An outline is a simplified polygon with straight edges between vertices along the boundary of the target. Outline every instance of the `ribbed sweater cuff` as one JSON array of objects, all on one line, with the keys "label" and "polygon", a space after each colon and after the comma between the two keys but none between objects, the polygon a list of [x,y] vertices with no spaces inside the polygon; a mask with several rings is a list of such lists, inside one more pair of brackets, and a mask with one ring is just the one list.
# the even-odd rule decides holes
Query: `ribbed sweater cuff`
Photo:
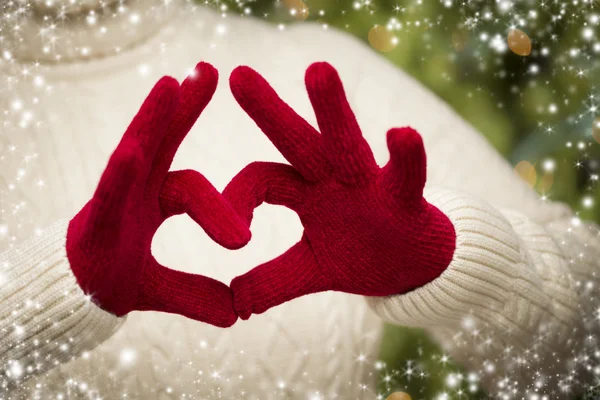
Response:
[{"label": "ribbed sweater cuff", "polygon": [[555,329],[562,336],[572,329],[573,312],[563,312],[553,303],[553,293],[548,293],[549,287],[540,276],[525,245],[503,214],[486,203],[474,199],[466,195],[443,189],[430,189],[425,193],[426,200],[446,214],[455,227],[457,243],[453,259],[445,271],[436,279],[406,294],[383,297],[366,297],[367,303],[383,319],[397,324],[426,328],[432,331],[449,329],[456,332],[462,328],[472,329],[476,326],[486,326],[497,332],[510,332],[511,342],[515,345],[527,346],[542,327]]},{"label": "ribbed sweater cuff", "polygon": [[29,376],[42,373],[59,364],[71,359],[103,342],[115,332],[124,320],[109,313],[94,305],[79,287],[71,271],[66,254],[65,244],[68,221],[59,221],[46,229],[39,235],[0,255],[0,369],[9,380],[23,379]]}]

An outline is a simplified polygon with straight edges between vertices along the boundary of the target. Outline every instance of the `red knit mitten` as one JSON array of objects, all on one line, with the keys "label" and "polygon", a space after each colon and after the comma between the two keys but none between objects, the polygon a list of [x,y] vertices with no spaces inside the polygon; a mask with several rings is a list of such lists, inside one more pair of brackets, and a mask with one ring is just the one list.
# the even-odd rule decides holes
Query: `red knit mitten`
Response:
[{"label": "red knit mitten", "polygon": [[151,244],[153,236],[161,224],[172,215],[186,213],[200,225],[212,239],[229,248],[240,248],[251,238],[247,227],[216,190],[201,174],[190,170],[167,172],[177,149],[216,90],[218,72],[208,64],[200,63],[180,87],[174,78],[164,77],[155,86],[132,121],[108,163],[93,197],[70,222],[67,235],[67,255],[73,272],[81,288],[101,308],[120,317],[134,310],[153,310],[179,314],[215,325],[224,327],[232,325],[237,318],[232,301],[232,292],[227,285],[207,277],[172,270],[159,264],[151,254]]},{"label": "red knit mitten", "polygon": [[426,156],[420,135],[410,128],[394,128],[386,135],[391,158],[385,167],[379,168],[350,108],[345,96],[342,84],[335,69],[326,63],[315,63],[307,70],[305,78],[306,87],[319,124],[320,134],[278,97],[276,93],[260,75],[248,67],[238,67],[230,77],[231,90],[240,105],[292,165],[261,162],[250,164],[233,179],[223,193],[242,217],[250,224],[253,209],[263,202],[289,207],[299,215],[304,231],[302,239],[282,255],[233,280],[234,304],[239,316],[243,319],[305,294],[333,290],[369,296],[383,296],[404,293],[430,282],[443,272],[452,259],[456,239],[453,225],[443,213],[424,199],[423,193],[426,177]]}]

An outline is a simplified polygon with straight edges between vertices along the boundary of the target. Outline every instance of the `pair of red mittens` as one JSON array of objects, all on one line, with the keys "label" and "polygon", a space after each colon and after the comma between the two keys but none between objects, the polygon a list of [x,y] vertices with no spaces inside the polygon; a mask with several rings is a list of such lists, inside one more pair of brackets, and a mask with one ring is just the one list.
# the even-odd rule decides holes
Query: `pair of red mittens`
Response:
[{"label": "pair of red mittens", "polygon": [[[305,294],[333,290],[369,296],[384,296],[407,292],[438,277],[452,260],[456,239],[453,226],[447,217],[422,197],[426,176],[426,158],[421,137],[411,128],[392,129],[387,133],[391,159],[384,168],[379,168],[348,104],[337,72],[326,63],[314,63],[306,72],[306,85],[322,135],[281,100],[261,75],[246,67],[238,67],[230,77],[231,89],[238,102],[292,165],[258,162],[248,165],[227,186],[222,196],[200,173],[188,170],[168,172],[176,150],[214,93],[218,79],[217,70],[202,62],[180,87],[173,78],[164,78],[159,81],[132,122],[112,156],[93,197],[70,223],[67,235],[67,255],[78,284],[103,309],[119,316],[135,310],[151,310],[174,313],[222,327],[233,325],[238,315],[243,319]],[[212,239],[230,249],[242,247],[250,240],[249,227],[254,209],[263,202],[286,206],[298,213],[305,230],[301,240],[284,254],[234,279],[229,286],[210,278],[172,270],[159,264],[150,253],[152,238],[162,222],[172,215],[186,213],[200,225]]]}]

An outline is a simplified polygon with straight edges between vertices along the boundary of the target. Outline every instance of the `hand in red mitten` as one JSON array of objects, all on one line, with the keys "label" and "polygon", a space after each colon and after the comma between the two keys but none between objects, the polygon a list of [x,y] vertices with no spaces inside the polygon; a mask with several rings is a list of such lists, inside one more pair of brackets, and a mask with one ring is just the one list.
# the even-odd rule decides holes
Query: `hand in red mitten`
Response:
[{"label": "hand in red mitten", "polygon": [[227,285],[207,277],[172,270],[159,264],[151,254],[152,238],[161,224],[172,215],[186,213],[200,225],[212,239],[229,248],[239,248],[249,240],[250,235],[247,227],[216,190],[201,174],[191,170],[168,172],[176,150],[214,93],[218,78],[217,70],[207,64],[201,62],[181,86],[173,78],[164,77],[156,84],[130,125],[109,161],[93,197],[70,222],[67,237],[67,255],[73,272],[80,286],[99,307],[120,317],[134,310],[151,310],[174,313],[222,327],[231,326],[237,318],[232,301],[232,292]]},{"label": "hand in red mitten", "polygon": [[242,217],[250,224],[253,209],[263,202],[289,207],[299,215],[304,231],[301,240],[282,255],[233,280],[234,304],[239,316],[244,319],[302,295],[329,290],[333,290],[369,296],[383,296],[404,293],[423,285],[439,276],[451,261],[455,246],[455,232],[452,224],[443,213],[424,199],[423,193],[426,177],[426,158],[421,136],[410,128],[391,129],[386,136],[391,157],[385,168],[379,168],[350,108],[337,72],[327,63],[315,63],[306,71],[305,82],[321,130],[320,134],[281,100],[270,86],[259,74],[247,67],[236,68],[230,78],[231,90],[240,105],[292,165],[261,162],[250,164],[233,179],[223,193]]}]

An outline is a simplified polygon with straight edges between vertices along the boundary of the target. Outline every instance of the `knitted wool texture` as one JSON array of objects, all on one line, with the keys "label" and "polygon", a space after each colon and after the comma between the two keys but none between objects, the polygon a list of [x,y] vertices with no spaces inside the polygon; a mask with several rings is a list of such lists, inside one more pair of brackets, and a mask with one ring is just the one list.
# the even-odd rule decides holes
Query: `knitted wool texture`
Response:
[{"label": "knitted wool texture", "polygon": [[386,136],[391,158],[385,167],[379,168],[348,103],[339,76],[333,67],[326,63],[315,63],[306,70],[305,83],[320,129],[320,134],[281,100],[270,86],[258,73],[247,67],[236,68],[230,78],[231,90],[240,105],[292,165],[259,162],[248,165],[232,180],[223,193],[242,217],[250,224],[254,208],[264,202],[288,207],[297,213],[304,228],[302,239],[282,255],[234,279],[231,284],[234,295],[235,308],[242,319],[303,295],[330,290],[370,296],[385,296],[407,292],[438,277],[450,263],[455,247],[455,233],[452,224],[444,214],[425,200],[423,194],[426,177],[426,156],[420,135],[411,128],[391,129]]},{"label": "knitted wool texture", "polygon": [[0,339],[0,366],[0,398],[17,398],[3,395],[8,391],[19,388],[20,382],[34,375],[43,373],[56,366],[56,363],[65,363],[77,355],[92,349],[112,336],[125,323],[125,318],[119,318],[94,305],[78,286],[69,266],[65,250],[65,236],[68,226],[68,220],[60,220],[45,229],[37,236],[32,237],[0,255],[0,265],[7,266],[0,274],[8,272],[0,289],[0,313],[3,317]]},{"label": "knitted wool texture", "polygon": [[227,285],[210,278],[169,269],[159,264],[151,254],[151,244],[154,234],[163,222],[172,215],[186,213],[200,225],[212,239],[229,248],[237,248],[246,243],[250,236],[247,228],[212,185],[198,172],[188,170],[168,172],[176,150],[212,96],[217,86],[218,72],[208,64],[200,63],[180,87],[174,78],[164,77],[156,84],[127,130],[117,148],[111,157],[93,197],[70,222],[67,237],[67,254],[70,265],[80,287],[101,308],[118,316],[122,316],[134,310],[152,310],[179,314],[222,327],[233,325],[237,317],[232,305],[232,293]]}]

